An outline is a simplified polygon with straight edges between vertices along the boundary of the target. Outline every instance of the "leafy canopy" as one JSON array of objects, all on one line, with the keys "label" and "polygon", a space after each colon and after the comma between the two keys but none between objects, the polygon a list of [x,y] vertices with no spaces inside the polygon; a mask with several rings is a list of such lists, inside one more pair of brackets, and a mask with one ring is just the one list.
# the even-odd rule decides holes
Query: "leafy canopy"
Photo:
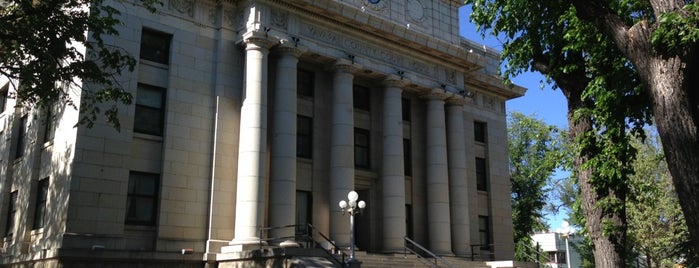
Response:
[{"label": "leafy canopy", "polygon": [[[130,104],[133,98],[116,79],[124,71],[133,71],[136,60],[122,49],[105,42],[104,36],[118,35],[117,26],[121,24],[118,18],[119,11],[112,6],[104,4],[103,0],[50,0],[44,1],[12,0],[0,2],[0,75],[10,78],[13,83],[13,97],[17,99],[18,106],[46,106],[56,102],[80,108],[81,114],[79,122],[92,126],[100,112],[105,115],[108,122],[118,129],[120,125],[117,116],[119,103]],[[153,11],[158,0],[140,1],[147,8]],[[83,102],[79,105],[70,96],[80,96]],[[84,89],[78,92],[70,92],[73,88]],[[112,103],[107,107],[102,107],[101,103]]]}]

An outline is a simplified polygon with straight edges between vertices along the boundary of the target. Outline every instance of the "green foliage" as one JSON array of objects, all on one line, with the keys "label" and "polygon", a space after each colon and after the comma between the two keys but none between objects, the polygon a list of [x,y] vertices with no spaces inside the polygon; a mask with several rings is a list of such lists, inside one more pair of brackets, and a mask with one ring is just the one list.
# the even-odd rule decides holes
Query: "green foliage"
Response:
[{"label": "green foliage", "polygon": [[[119,11],[113,7],[104,4],[103,0],[59,0],[37,1],[13,0],[3,2],[0,14],[0,74],[18,82],[14,87],[15,96],[19,105],[28,106],[36,105],[41,106],[58,102],[75,107],[80,107],[81,115],[79,122],[91,126],[101,112],[114,127],[119,129],[119,122],[117,117],[119,104],[130,104],[133,98],[116,79],[123,71],[132,72],[136,63],[135,59],[122,49],[110,45],[102,38],[118,34],[116,27],[122,23],[118,19]],[[82,88],[80,106],[71,97],[71,88]],[[141,1],[148,8],[153,10],[157,0]]]},{"label": "green foliage", "polygon": [[563,166],[566,152],[565,136],[560,136],[561,132],[554,126],[547,125],[542,120],[527,116],[517,112],[512,112],[508,120],[508,143],[512,192],[512,200],[514,232],[515,243],[517,248],[516,255],[517,260],[528,260],[526,256],[532,256],[530,234],[537,231],[542,231],[548,228],[543,221],[543,210],[546,206],[547,196],[551,189],[549,185],[556,168]]},{"label": "green foliage", "polygon": [[632,163],[636,172],[630,179],[629,187],[630,191],[628,213],[630,249],[637,255],[644,256],[644,261],[656,267],[673,267],[677,264],[693,258],[686,258],[692,255],[691,247],[687,247],[689,240],[689,236],[687,226],[671,181],[671,177],[664,159],[659,139],[656,135],[652,135],[647,139],[643,140],[637,139],[633,141],[633,145],[639,152],[639,157]]},{"label": "green foliage", "polygon": [[[502,39],[503,47],[502,55],[507,64],[503,74],[506,79],[529,70],[541,72],[561,90],[568,100],[571,119],[571,135],[574,139],[574,155],[580,164],[572,170],[586,171],[584,181],[593,187],[593,192],[581,197],[583,203],[590,204],[602,214],[587,210],[586,215],[596,215],[597,219],[585,219],[598,221],[604,227],[599,235],[607,237],[607,241],[617,248],[623,248],[625,233],[625,206],[627,190],[626,180],[633,170],[630,164],[635,155],[635,150],[630,144],[630,135],[642,135],[642,126],[646,124],[650,117],[649,101],[641,87],[636,71],[611,40],[593,24],[579,18],[576,10],[569,1],[556,0],[530,1],[467,0],[465,4],[472,4],[471,20],[476,23],[483,34],[489,33]],[[648,13],[647,6],[633,1],[618,2],[615,12],[643,17]]]},{"label": "green foliage", "polygon": [[652,32],[650,40],[653,45],[663,51],[667,51],[673,54],[685,54],[680,51],[687,46],[699,42],[699,4],[691,3],[684,6],[682,10],[665,13],[660,14],[658,18],[658,27]]}]

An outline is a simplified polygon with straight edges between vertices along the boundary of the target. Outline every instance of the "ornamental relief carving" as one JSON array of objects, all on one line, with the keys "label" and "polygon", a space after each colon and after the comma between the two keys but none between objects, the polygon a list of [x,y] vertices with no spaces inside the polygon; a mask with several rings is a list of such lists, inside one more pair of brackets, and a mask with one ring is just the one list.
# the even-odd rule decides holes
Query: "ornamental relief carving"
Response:
[{"label": "ornamental relief carving", "polygon": [[186,15],[191,18],[195,17],[194,16],[194,0],[169,0],[169,2],[168,6],[169,10],[173,10]]},{"label": "ornamental relief carving", "polygon": [[272,9],[271,25],[279,28],[286,29],[287,29],[289,17],[289,13],[285,11],[274,9],[273,11]]},{"label": "ornamental relief carving", "polygon": [[427,12],[424,4],[419,0],[410,0],[406,1],[406,12],[408,20],[413,23],[420,24],[425,21],[425,20],[427,16]]}]

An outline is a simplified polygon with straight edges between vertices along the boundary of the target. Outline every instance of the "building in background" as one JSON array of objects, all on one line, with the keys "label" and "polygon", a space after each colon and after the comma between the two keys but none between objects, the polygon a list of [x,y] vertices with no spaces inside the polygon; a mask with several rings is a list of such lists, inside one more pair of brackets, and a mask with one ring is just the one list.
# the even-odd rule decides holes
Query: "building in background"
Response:
[{"label": "building in background", "polygon": [[[101,123],[91,128],[76,125],[79,113],[69,106],[40,109],[17,107],[7,95],[12,89],[5,79],[0,81],[4,98],[0,120],[0,231],[0,264],[39,263],[69,267],[105,262],[128,265],[150,265],[185,262],[193,267],[220,262],[236,253],[259,247],[260,228],[310,223],[344,249],[349,245],[349,224],[337,204],[353,189],[369,205],[357,220],[357,247],[367,252],[402,252],[406,235],[438,255],[470,256],[474,251],[500,261],[514,258],[508,163],[505,102],[524,94],[524,88],[504,85],[498,77],[499,55],[494,51],[459,37],[458,9],[464,1],[292,0],[205,1],[165,0],[154,14],[136,5],[106,1],[121,10],[120,36],[108,38],[106,42],[125,49],[140,60],[135,71],[117,78],[134,95],[134,104],[120,109],[121,132]],[[269,231],[272,237],[294,236],[294,228]],[[72,89],[73,99],[80,99],[80,89]]]},{"label": "building in background", "polygon": [[547,260],[544,267],[557,268],[577,268],[581,267],[581,257],[576,249],[582,240],[581,236],[563,232],[557,231],[555,232],[539,233],[531,235],[535,247],[545,254],[544,256]]}]

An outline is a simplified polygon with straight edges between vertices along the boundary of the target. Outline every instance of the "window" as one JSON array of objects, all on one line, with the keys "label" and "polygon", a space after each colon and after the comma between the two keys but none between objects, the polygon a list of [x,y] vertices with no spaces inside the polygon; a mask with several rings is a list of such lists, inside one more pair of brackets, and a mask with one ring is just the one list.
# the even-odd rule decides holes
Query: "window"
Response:
[{"label": "window", "polygon": [[171,35],[147,29],[143,29],[141,37],[140,54],[140,58],[146,60],[164,64],[169,64],[170,44],[172,37]]},{"label": "window", "polygon": [[487,132],[487,124],[484,122],[475,121],[474,124],[474,137],[475,141],[484,143],[486,142]]},{"label": "window", "polygon": [[355,85],[353,88],[353,100],[354,108],[366,111],[370,111],[370,92],[368,88],[366,87]]},{"label": "window", "polygon": [[23,115],[20,119],[17,137],[17,142],[16,146],[15,157],[16,159],[22,157],[24,154],[25,149],[27,140],[26,142],[27,136],[26,138],[27,122],[27,115]]},{"label": "window", "polygon": [[297,75],[297,94],[302,96],[309,97],[314,97],[314,73],[310,71],[299,69]]},{"label": "window", "polygon": [[402,120],[405,121],[410,122],[411,120],[411,103],[410,99],[404,98],[403,97],[401,101],[402,113]]},{"label": "window", "polygon": [[6,223],[5,236],[10,238],[13,234],[15,225],[15,217],[17,208],[17,204],[18,192],[14,191],[10,193],[10,200],[9,200]]},{"label": "window", "polygon": [[357,128],[355,128],[354,134],[354,138],[355,148],[354,153],[355,167],[366,168],[370,168],[370,134],[369,130]]},{"label": "window", "polygon": [[311,159],[313,154],[313,134],[312,136],[313,128],[313,119],[310,117],[299,115],[297,117],[297,157]]},{"label": "window", "polygon": [[404,175],[407,176],[412,176],[412,163],[411,144],[411,140],[409,139],[403,139],[403,147],[404,155],[403,153],[404,161]]},{"label": "window", "polygon": [[46,213],[49,181],[50,179],[46,178],[39,181],[37,187],[37,193],[36,198],[34,218],[33,229],[38,229],[44,227],[46,221],[45,217]]},{"label": "window", "polygon": [[136,172],[131,171],[129,176],[129,180],[126,210],[125,224],[142,225],[154,225],[156,220],[159,185],[159,174]]},{"label": "window", "polygon": [[45,127],[44,132],[44,140],[42,141],[47,142],[52,140],[55,136],[56,115],[54,109],[55,109],[55,105],[49,105],[45,108],[44,127]]},{"label": "window", "polygon": [[0,90],[0,113],[4,112],[4,111],[6,107],[9,91],[9,83],[6,83]]},{"label": "window", "polygon": [[487,216],[479,216],[478,219],[479,237],[480,249],[483,250],[490,250],[491,238],[490,240],[491,234],[490,228],[489,217]]},{"label": "window", "polygon": [[165,89],[158,87],[143,84],[139,84],[136,99],[136,105],[134,125],[134,131],[147,134],[161,136],[163,135],[164,121],[164,111]]},{"label": "window", "polygon": [[484,191],[488,191],[488,187],[487,168],[486,159],[477,157],[476,160],[476,176],[477,190]]},{"label": "window", "polygon": [[564,251],[557,251],[556,254],[556,262],[560,264],[565,264],[567,263],[566,252]]},{"label": "window", "polygon": [[298,234],[306,234],[307,228],[307,224],[312,223],[312,196],[311,192],[307,191],[296,191],[296,223],[297,227],[296,232]]}]

